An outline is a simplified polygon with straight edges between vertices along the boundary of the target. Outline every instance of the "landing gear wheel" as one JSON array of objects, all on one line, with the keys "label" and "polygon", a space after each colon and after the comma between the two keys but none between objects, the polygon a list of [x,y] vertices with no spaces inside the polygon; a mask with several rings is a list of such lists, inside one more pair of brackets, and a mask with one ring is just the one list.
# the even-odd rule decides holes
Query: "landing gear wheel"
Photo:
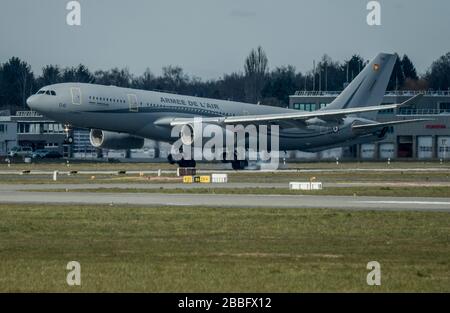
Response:
[{"label": "landing gear wheel", "polygon": [[169,154],[167,159],[168,159],[169,164],[174,165],[176,162],[173,157],[172,154]]},{"label": "landing gear wheel", "polygon": [[248,165],[248,161],[246,160],[237,160],[239,161],[235,161],[231,162],[233,170],[244,170]]},{"label": "landing gear wheel", "polygon": [[195,168],[196,166],[196,161],[194,160],[180,160],[182,161],[178,162],[179,167],[184,168]]}]

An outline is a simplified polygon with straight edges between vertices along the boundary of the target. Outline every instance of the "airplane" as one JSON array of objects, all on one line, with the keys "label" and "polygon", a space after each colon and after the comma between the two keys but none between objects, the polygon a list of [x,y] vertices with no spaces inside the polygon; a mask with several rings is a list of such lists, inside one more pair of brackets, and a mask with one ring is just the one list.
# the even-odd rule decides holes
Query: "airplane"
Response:
[{"label": "airplane", "polygon": [[[194,97],[168,93],[83,83],[64,83],[45,86],[26,100],[29,108],[47,117],[71,127],[90,128],[90,143],[97,148],[116,149],[138,149],[143,147],[145,138],[172,143],[179,139],[171,136],[171,129],[177,125],[182,127],[180,134],[182,140],[184,133],[193,134],[196,118],[201,117],[203,123],[217,125],[224,127],[228,125],[247,124],[262,125],[279,125],[279,151],[298,150],[308,152],[316,152],[333,148],[378,141],[382,140],[390,127],[401,124],[421,122],[429,119],[420,119],[398,120],[380,123],[370,119],[368,114],[383,110],[396,109],[416,103],[423,95],[418,95],[400,104],[381,105],[397,56],[392,54],[380,53],[373,59],[333,102],[320,110],[309,112],[277,107],[231,101]],[[222,161],[231,163],[233,169],[238,170],[248,167],[248,160],[224,157]],[[176,160],[169,154],[169,163],[177,163],[181,167],[196,167],[195,160]]]}]

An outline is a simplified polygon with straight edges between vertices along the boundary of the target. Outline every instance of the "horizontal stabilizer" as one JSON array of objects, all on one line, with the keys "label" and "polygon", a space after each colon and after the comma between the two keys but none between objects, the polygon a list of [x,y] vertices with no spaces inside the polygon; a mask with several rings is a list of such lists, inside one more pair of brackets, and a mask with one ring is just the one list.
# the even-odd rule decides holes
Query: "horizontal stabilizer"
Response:
[{"label": "horizontal stabilizer", "polygon": [[404,107],[411,106],[418,103],[423,97],[425,95],[421,94],[419,94],[415,96],[398,105],[399,108]]},{"label": "horizontal stabilizer", "polygon": [[402,124],[415,123],[427,121],[433,121],[433,119],[413,119],[411,120],[403,120],[393,121],[382,123],[375,123],[358,125],[354,125],[353,124],[352,129],[357,131],[360,130],[362,131],[375,130],[390,126],[398,125]]}]

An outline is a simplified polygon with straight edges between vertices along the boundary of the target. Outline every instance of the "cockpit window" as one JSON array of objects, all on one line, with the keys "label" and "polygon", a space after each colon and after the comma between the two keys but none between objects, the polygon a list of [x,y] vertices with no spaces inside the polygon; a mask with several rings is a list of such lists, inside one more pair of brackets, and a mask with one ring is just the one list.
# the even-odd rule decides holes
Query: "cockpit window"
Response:
[{"label": "cockpit window", "polygon": [[56,96],[56,92],[53,90],[40,90],[36,93],[39,94],[44,94],[54,96]]}]

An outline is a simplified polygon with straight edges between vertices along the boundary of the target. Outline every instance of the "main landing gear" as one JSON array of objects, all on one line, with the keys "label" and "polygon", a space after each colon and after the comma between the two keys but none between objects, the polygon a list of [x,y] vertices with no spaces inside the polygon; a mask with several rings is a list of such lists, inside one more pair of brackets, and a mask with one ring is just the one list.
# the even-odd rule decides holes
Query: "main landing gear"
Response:
[{"label": "main landing gear", "polygon": [[178,161],[174,160],[174,159],[171,153],[168,157],[168,160],[170,164],[179,164],[177,165],[181,168],[195,168],[196,166],[196,161],[194,160],[186,160],[182,159]]},{"label": "main landing gear", "polygon": [[244,170],[247,166],[248,168],[248,161],[246,160],[234,160],[236,161],[232,161],[231,163],[233,170]]}]

